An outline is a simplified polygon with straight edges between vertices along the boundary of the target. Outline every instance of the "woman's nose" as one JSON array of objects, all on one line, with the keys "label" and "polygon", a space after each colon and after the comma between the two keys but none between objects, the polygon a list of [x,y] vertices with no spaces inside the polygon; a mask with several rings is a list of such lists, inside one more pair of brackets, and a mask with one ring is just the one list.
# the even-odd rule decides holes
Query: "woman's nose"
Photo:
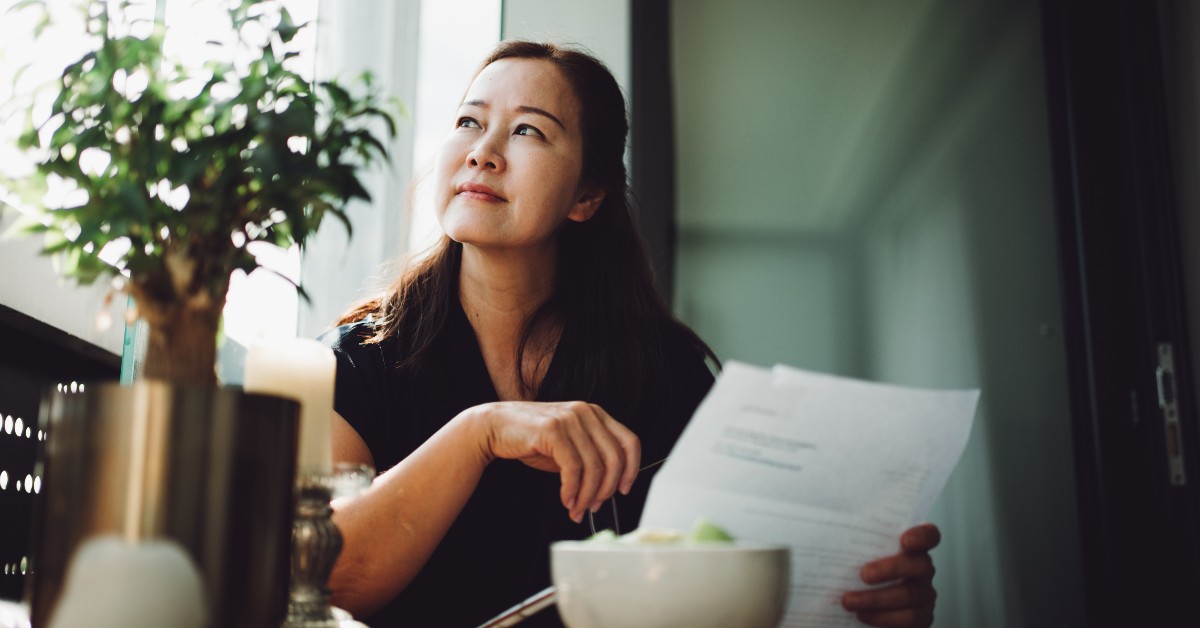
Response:
[{"label": "woman's nose", "polygon": [[486,170],[499,171],[503,170],[506,165],[500,150],[496,147],[494,138],[489,134],[479,139],[467,156],[468,165],[473,168],[478,167]]}]

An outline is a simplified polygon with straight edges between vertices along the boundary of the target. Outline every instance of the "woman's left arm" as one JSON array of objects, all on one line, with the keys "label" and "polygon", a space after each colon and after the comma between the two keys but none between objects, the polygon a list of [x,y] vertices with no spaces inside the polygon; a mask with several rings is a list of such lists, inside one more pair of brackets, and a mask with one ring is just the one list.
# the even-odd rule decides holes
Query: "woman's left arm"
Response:
[{"label": "woman's left arm", "polygon": [[927,627],[932,624],[934,607],[937,595],[932,583],[934,569],[929,552],[940,543],[941,534],[934,524],[923,524],[905,531],[901,537],[901,551],[894,555],[868,563],[861,570],[861,578],[868,586],[892,582],[890,586],[875,589],[847,592],[842,599],[843,606],[868,625],[883,627]]}]

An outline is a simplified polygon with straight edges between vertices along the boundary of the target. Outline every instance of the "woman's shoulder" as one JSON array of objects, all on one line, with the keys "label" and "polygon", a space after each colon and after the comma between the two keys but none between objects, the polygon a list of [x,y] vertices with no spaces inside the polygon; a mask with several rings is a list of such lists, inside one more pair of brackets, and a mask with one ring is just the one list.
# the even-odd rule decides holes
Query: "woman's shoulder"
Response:
[{"label": "woman's shoulder", "polygon": [[382,369],[386,362],[386,351],[390,344],[387,340],[379,341],[376,326],[369,321],[355,321],[357,322],[343,324],[329,330],[316,338],[333,350],[338,362],[357,371]]},{"label": "woman's shoulder", "polygon": [[354,371],[360,377],[383,379],[389,370],[388,365],[398,361],[394,339],[388,338],[378,339],[378,328],[371,320],[361,320],[334,327],[317,338],[332,349],[339,365],[340,375],[345,376],[348,371]]},{"label": "woman's shoulder", "polygon": [[689,368],[694,374],[702,372],[707,373],[710,381],[714,372],[720,368],[719,362],[709,346],[701,339],[699,335],[683,323],[674,318],[665,323],[661,336],[663,343],[663,349],[668,363],[676,367]]},{"label": "woman's shoulder", "polygon": [[706,343],[686,325],[674,318],[662,322],[655,335],[652,352],[657,355],[653,360],[655,368],[645,374],[650,385],[643,392],[659,402],[685,409],[688,415],[707,393],[715,381],[715,374],[719,369],[719,363]]},{"label": "woman's shoulder", "polygon": [[376,328],[372,321],[367,319],[344,324],[330,329],[318,336],[318,340],[331,348],[336,352],[349,353],[361,353],[365,351],[378,350],[378,343],[372,342],[376,335]]}]

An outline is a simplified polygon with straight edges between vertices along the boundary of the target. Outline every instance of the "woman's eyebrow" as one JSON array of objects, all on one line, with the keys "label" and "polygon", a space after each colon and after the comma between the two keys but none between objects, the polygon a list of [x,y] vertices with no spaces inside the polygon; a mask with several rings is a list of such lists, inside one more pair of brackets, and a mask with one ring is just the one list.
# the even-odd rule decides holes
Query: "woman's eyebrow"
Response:
[{"label": "woman's eyebrow", "polygon": [[561,121],[552,114],[542,109],[530,106],[518,106],[518,111],[536,114],[549,118],[561,128],[565,130],[565,127]]},{"label": "woman's eyebrow", "polygon": [[[545,110],[531,106],[523,105],[516,108],[518,112],[537,114],[545,117],[551,120],[561,128],[565,130],[565,126],[556,116]],[[487,109],[488,105],[487,101],[481,100],[469,100],[463,102],[463,105],[473,106]]]}]

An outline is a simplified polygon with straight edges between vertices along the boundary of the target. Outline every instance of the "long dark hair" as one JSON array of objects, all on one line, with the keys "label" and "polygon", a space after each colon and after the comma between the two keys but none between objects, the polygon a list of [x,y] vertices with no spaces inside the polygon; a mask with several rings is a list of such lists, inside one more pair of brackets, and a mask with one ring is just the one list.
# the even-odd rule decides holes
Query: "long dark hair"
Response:
[{"label": "long dark hair", "polygon": [[[670,392],[659,389],[667,370],[667,342],[682,342],[716,362],[716,355],[696,334],[674,318],[654,288],[650,263],[634,223],[623,155],[628,128],[624,100],[617,82],[602,62],[585,53],[553,44],[505,40],[486,58],[479,70],[500,59],[513,58],[548,60],[556,64],[573,88],[582,108],[583,180],[606,191],[602,204],[587,222],[568,221],[560,228],[555,292],[527,321],[516,358],[523,390],[536,392],[544,399],[581,399],[601,404],[636,403],[646,395]],[[402,368],[418,366],[456,304],[462,245],[443,235],[430,254],[411,265],[383,296],[359,304],[340,319],[338,325],[373,317],[376,332],[371,342],[395,339],[401,343]],[[558,372],[566,374],[549,390],[534,391],[520,366],[531,336],[541,323],[554,318],[563,322],[559,346],[576,346],[578,355]]]}]

